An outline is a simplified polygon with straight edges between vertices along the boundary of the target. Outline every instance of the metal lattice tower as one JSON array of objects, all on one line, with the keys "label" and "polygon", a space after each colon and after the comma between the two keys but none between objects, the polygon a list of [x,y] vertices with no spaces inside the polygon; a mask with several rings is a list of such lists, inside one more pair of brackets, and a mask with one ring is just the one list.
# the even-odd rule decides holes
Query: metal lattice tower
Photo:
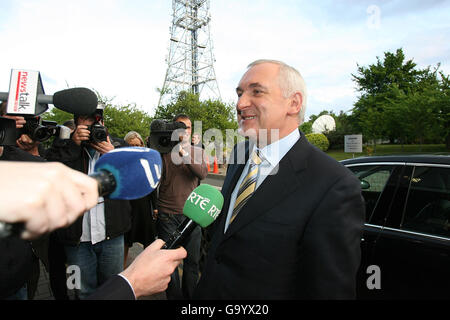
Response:
[{"label": "metal lattice tower", "polygon": [[170,102],[173,96],[181,91],[189,91],[196,94],[199,94],[201,99],[221,99],[213,65],[215,61],[213,54],[209,23],[211,19],[209,12],[209,0],[173,0],[172,5],[173,9],[169,55],[166,59],[168,66],[158,105],[165,105]]}]

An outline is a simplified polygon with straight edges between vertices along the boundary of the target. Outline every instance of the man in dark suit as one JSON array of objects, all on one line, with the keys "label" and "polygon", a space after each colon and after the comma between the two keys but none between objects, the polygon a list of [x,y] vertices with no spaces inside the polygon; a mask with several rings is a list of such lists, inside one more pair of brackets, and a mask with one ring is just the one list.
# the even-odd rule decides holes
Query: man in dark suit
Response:
[{"label": "man in dark suit", "polygon": [[237,89],[238,101],[236,106],[239,125],[239,133],[249,138],[247,142],[236,145],[231,157],[222,191],[225,200],[221,216],[214,224],[211,244],[204,269],[194,297],[198,299],[351,299],[355,297],[356,275],[360,262],[360,242],[364,217],[364,207],[358,180],[343,166],[310,144],[298,128],[304,118],[306,102],[306,91],[303,79],[298,71],[282,62],[270,60],[258,60],[251,64],[241,80]]}]

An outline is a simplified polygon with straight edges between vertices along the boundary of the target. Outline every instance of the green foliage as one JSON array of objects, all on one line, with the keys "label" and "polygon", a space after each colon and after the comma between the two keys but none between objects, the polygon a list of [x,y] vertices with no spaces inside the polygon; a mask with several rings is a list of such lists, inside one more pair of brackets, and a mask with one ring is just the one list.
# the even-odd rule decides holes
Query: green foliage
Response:
[{"label": "green foliage", "polygon": [[312,133],[312,123],[314,123],[310,121],[302,123],[299,127],[299,131],[300,129],[304,134],[308,134]]},{"label": "green foliage", "polygon": [[123,139],[129,131],[137,131],[142,137],[144,141],[149,134],[149,129],[152,118],[147,114],[141,110],[134,104],[131,104],[123,106],[109,106],[105,108],[104,115],[104,119],[105,125],[108,129],[110,136],[121,138]]},{"label": "green foliage", "polygon": [[212,100],[200,101],[198,95],[184,91],[178,94],[177,98],[166,106],[160,106],[156,109],[154,117],[156,119],[172,120],[177,114],[185,114],[189,116],[194,126],[192,132],[200,132],[199,128],[195,128],[195,122],[201,121],[202,126],[201,131],[202,135],[206,130],[216,128],[222,132],[223,137],[225,137],[225,129],[237,129],[237,122],[235,118],[235,111],[234,106],[225,104],[217,100]]},{"label": "green foliage", "polygon": [[318,133],[310,133],[312,134],[307,134],[305,135],[309,142],[324,152],[328,150],[329,146],[329,142],[327,138],[324,134]]},{"label": "green foliage", "polygon": [[69,120],[73,119],[73,114],[71,114],[53,107],[50,111],[48,111],[41,115],[43,120],[54,121],[61,125],[66,121]]},{"label": "green foliage", "polygon": [[356,129],[362,133],[365,140],[388,139],[392,142],[409,143],[442,143],[446,141],[450,148],[449,130],[450,126],[449,113],[449,95],[448,78],[442,72],[438,73],[439,63],[433,71],[428,67],[424,69],[418,69],[415,63],[411,60],[406,61],[402,49],[398,49],[395,53],[386,52],[382,61],[377,56],[377,63],[364,67],[358,66],[357,75],[351,75],[361,94],[352,111],[352,116],[356,121]]}]

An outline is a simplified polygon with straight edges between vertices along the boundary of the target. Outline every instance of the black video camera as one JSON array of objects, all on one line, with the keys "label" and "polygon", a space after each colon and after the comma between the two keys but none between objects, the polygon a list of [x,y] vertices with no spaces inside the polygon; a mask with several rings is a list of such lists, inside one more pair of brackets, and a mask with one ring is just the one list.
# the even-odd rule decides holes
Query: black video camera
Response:
[{"label": "black video camera", "polygon": [[180,142],[178,137],[182,134],[180,130],[184,131],[186,129],[186,125],[181,122],[171,122],[159,119],[152,120],[150,127],[150,135],[148,141],[148,147],[156,150],[163,154],[168,153]]},{"label": "black video camera", "polygon": [[107,141],[108,133],[107,128],[102,125],[98,123],[94,123],[87,128],[90,132],[89,143],[94,143],[98,142]]},{"label": "black video camera", "polygon": [[0,145],[15,145],[18,138],[23,134],[27,134],[32,140],[42,142],[46,141],[54,136],[58,136],[62,139],[70,139],[70,130],[63,126],[59,126],[56,122],[43,120],[38,116],[33,116],[24,119],[27,120],[22,129],[16,129],[16,125],[15,120],[0,117]]}]

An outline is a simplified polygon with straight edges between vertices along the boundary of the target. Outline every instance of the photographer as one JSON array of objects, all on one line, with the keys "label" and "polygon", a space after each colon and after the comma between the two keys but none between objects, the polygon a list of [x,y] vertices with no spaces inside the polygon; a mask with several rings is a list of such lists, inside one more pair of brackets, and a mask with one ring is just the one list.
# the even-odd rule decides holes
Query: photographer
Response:
[{"label": "photographer", "polygon": [[[169,236],[176,230],[178,226],[186,217],[182,214],[184,204],[189,195],[208,174],[204,153],[202,149],[191,145],[190,141],[191,129],[191,121],[187,115],[178,115],[172,120],[175,122],[182,122],[186,128],[181,136],[178,144],[170,152],[162,154],[163,164],[163,170],[160,182],[157,204],[158,209],[157,214],[157,221],[156,225],[159,238],[167,242]],[[166,293],[168,299],[190,299],[199,278],[199,268],[201,237],[201,231],[198,225],[187,238],[183,246],[189,254],[183,263],[182,287],[180,289],[180,283],[178,271],[174,272]]]},{"label": "photographer", "polygon": [[[68,265],[76,265],[80,267],[81,273],[81,288],[78,293],[80,299],[84,299],[111,276],[119,273],[123,270],[124,248],[124,233],[130,229],[131,223],[130,215],[131,207],[129,201],[104,199],[100,197],[97,206],[89,210],[73,224],[67,228],[56,230],[57,237],[64,246]],[[72,135],[70,140],[60,144],[55,144],[47,151],[47,160],[61,162],[74,169],[87,174],[92,173],[97,160],[104,154],[114,149],[103,122],[103,106],[99,105],[95,113],[88,116],[80,115],[74,115],[76,128]]]}]

